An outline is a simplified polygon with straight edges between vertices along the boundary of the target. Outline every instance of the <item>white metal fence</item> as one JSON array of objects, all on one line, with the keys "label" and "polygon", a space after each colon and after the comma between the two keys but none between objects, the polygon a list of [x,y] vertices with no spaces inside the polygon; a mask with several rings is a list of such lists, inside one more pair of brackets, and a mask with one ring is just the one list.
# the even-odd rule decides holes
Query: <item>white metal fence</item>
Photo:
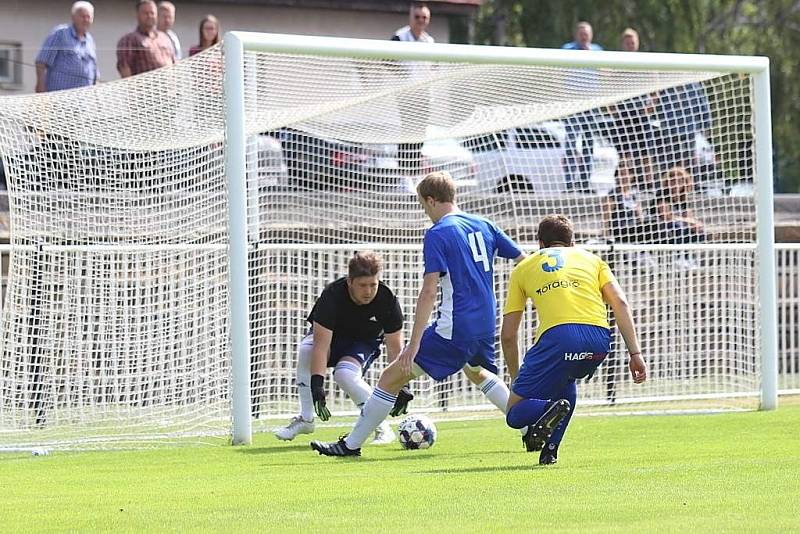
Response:
[{"label": "white metal fence", "polygon": [[778,320],[778,344],[779,388],[782,393],[800,393],[800,242],[791,244],[776,244],[776,252]]},{"label": "white metal fence", "polygon": [[[779,389],[782,394],[800,394],[800,243],[786,244],[787,243],[776,244],[776,252],[778,320],[778,341]],[[2,291],[2,301],[0,305],[4,305],[9,278],[8,276],[12,245],[0,245],[0,291]]]}]

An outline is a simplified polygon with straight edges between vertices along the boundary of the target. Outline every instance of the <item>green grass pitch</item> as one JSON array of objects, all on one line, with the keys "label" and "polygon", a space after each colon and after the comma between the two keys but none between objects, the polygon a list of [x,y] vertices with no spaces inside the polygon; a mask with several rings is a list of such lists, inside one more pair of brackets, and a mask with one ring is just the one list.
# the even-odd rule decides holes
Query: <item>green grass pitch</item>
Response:
[{"label": "green grass pitch", "polygon": [[[796,398],[785,401],[778,411],[679,416],[578,417],[574,420],[555,466],[538,467],[538,453],[524,453],[518,435],[505,427],[501,418],[440,422],[438,443],[428,451],[402,451],[398,445],[365,448],[361,459],[322,458],[308,448],[308,435],[286,444],[265,433],[256,436],[253,447],[188,447],[143,451],[59,453],[36,457],[20,453],[0,455],[0,521],[4,532],[588,532],[800,532],[800,403]],[[314,437],[334,440],[342,428],[323,428]]]}]

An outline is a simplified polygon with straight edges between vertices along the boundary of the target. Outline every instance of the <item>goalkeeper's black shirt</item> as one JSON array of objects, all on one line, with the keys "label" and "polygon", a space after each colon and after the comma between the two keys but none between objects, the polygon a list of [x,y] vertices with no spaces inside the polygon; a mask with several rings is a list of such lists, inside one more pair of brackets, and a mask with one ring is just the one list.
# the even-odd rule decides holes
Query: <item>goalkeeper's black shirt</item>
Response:
[{"label": "goalkeeper's black shirt", "polygon": [[315,322],[333,331],[333,339],[345,339],[355,341],[366,341],[380,338],[384,333],[389,334],[394,333],[402,329],[404,319],[398,300],[391,290],[381,281],[376,296],[368,305],[357,305],[349,295],[346,277],[342,277],[326,286],[306,319],[311,323]]}]

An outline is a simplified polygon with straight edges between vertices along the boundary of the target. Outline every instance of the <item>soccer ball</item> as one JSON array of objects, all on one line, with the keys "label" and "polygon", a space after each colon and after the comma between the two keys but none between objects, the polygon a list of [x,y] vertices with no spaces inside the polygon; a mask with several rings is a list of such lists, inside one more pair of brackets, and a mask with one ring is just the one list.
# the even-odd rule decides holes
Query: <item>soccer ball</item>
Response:
[{"label": "soccer ball", "polygon": [[410,415],[401,421],[398,427],[399,435],[399,440],[403,448],[408,450],[417,449],[425,449],[433,446],[435,442],[437,434],[437,430],[432,420],[423,415]]}]

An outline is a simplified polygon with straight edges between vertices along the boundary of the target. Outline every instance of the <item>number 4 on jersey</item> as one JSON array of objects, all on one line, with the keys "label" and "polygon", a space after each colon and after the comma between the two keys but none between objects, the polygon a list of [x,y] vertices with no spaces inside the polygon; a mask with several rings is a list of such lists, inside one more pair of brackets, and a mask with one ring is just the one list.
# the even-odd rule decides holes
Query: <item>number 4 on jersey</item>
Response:
[{"label": "number 4 on jersey", "polygon": [[490,264],[483,235],[481,232],[475,232],[468,234],[468,240],[472,252],[473,258],[476,263],[483,263],[484,271],[490,271]]}]

